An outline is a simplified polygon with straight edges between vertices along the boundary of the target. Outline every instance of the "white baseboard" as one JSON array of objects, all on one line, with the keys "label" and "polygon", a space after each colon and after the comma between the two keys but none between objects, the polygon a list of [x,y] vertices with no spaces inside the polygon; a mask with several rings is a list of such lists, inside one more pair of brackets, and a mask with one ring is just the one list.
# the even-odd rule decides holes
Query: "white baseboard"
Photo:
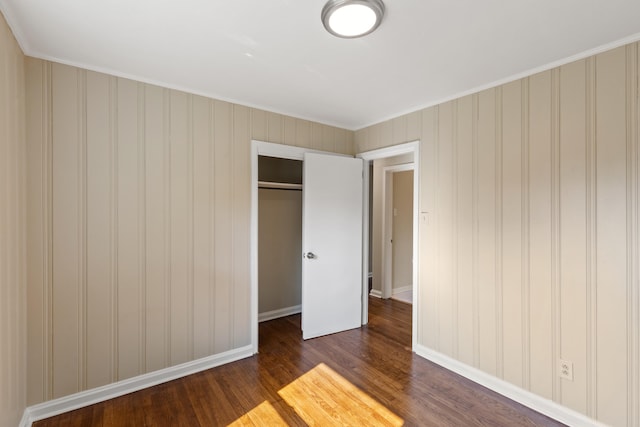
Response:
[{"label": "white baseboard", "polygon": [[580,427],[605,427],[605,425],[582,414],[500,379],[445,355],[418,344],[414,346],[416,354],[489,389],[569,426]]},{"label": "white baseboard", "polygon": [[163,369],[74,394],[35,405],[26,408],[19,427],[30,427],[33,422],[97,403],[179,378],[195,373],[252,356],[254,351],[251,345]]},{"label": "white baseboard", "polygon": [[393,295],[413,290],[413,287],[410,285],[406,286],[405,286],[392,289],[392,293]]},{"label": "white baseboard", "polygon": [[372,289],[369,294],[371,296],[377,298],[382,298],[382,294],[381,291],[373,289]]},{"label": "white baseboard", "polygon": [[270,311],[269,312],[259,313],[258,318],[258,322],[262,322],[279,318],[295,314],[301,313],[301,305],[295,305],[297,306],[286,307],[286,308]]}]

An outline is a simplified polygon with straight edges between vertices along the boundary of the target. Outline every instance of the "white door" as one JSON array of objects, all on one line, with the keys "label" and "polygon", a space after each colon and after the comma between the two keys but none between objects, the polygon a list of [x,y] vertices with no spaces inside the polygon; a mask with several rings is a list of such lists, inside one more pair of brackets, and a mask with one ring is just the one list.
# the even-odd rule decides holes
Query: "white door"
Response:
[{"label": "white door", "polygon": [[302,290],[302,322],[303,338],[307,339],[360,327],[361,321],[362,266],[363,172],[363,160],[354,158],[307,153],[304,157],[303,192],[303,245]]}]

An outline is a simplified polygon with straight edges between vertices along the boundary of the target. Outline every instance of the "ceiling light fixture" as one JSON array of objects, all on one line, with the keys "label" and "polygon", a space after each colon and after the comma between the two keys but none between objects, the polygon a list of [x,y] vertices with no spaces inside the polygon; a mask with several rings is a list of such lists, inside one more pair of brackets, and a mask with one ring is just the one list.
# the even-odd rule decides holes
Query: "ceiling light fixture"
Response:
[{"label": "ceiling light fixture", "polygon": [[354,38],[366,35],[374,31],[381,24],[385,9],[383,2],[380,0],[329,0],[324,7],[321,14],[323,24],[327,31],[338,37],[345,38]]}]

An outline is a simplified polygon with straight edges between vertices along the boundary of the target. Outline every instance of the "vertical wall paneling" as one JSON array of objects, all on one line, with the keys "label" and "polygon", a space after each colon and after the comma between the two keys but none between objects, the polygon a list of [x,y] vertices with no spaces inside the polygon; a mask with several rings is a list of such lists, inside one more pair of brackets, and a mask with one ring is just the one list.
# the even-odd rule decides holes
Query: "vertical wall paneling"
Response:
[{"label": "vertical wall paneling", "polygon": [[[634,260],[638,260],[640,256],[640,186],[639,182],[640,178],[640,44],[635,43],[635,54],[636,58],[635,75],[635,95],[632,93],[633,104],[635,109],[635,114],[633,118],[635,125],[633,138],[635,149],[635,170],[632,177],[636,186],[634,207],[635,211],[633,218],[635,229],[634,235],[637,239],[634,246],[635,250],[635,255]],[[634,261],[635,283],[633,294],[634,304],[633,317],[632,324],[635,325],[634,337],[632,358],[635,362],[633,381],[634,381],[634,402],[640,401],[640,261]],[[634,405],[634,417],[632,424],[640,425],[640,405]]]},{"label": "vertical wall paneling", "polygon": [[407,116],[407,129],[406,140],[400,142],[409,142],[419,140],[421,135],[421,129],[422,131],[421,124],[422,124],[420,111],[415,111],[417,112],[412,113]]},{"label": "vertical wall paneling", "polygon": [[596,56],[596,199],[597,283],[596,287],[597,307],[596,316],[597,354],[597,376],[598,395],[597,412],[599,420],[612,425],[627,425],[628,401],[624,397],[628,387],[628,354],[619,351],[627,347],[627,321],[626,317],[627,297],[627,265],[626,204],[627,190],[626,153],[627,149],[626,98],[626,79],[625,48],[620,48]]},{"label": "vertical wall paneling", "polygon": [[[560,243],[559,239],[560,233],[559,213],[560,209],[559,189],[559,172],[560,166],[559,145],[559,87],[559,68],[551,70],[551,163],[551,268],[551,286],[552,290],[551,303],[552,310],[551,321],[551,334],[552,340],[551,344],[553,360],[560,360],[560,350],[561,332],[559,328],[561,313],[560,273],[561,267],[558,261]],[[554,375],[553,398],[558,401],[561,394],[561,383],[558,375]]]},{"label": "vertical wall paneling", "polygon": [[[311,123],[311,138],[310,147],[314,149],[321,150],[323,141],[322,136],[322,131],[323,125],[316,123]],[[254,135],[253,137],[255,140],[256,138]]]},{"label": "vertical wall paneling", "polygon": [[472,131],[471,140],[472,148],[471,154],[472,160],[471,173],[472,191],[472,206],[471,210],[472,226],[471,232],[472,250],[471,280],[472,292],[472,317],[473,331],[472,335],[473,351],[473,362],[472,366],[477,367],[480,365],[480,300],[479,277],[479,258],[480,254],[479,237],[480,232],[479,223],[479,154],[478,128],[479,106],[479,97],[477,93],[472,96]]},{"label": "vertical wall paneling", "polygon": [[523,367],[522,350],[523,346],[522,321],[522,211],[522,174],[521,170],[522,148],[522,98],[521,80],[506,85],[502,88],[500,129],[502,149],[501,162],[502,178],[500,184],[502,191],[501,216],[502,245],[501,270],[502,279],[503,347],[503,371],[504,379],[519,386],[523,386]]},{"label": "vertical wall paneling", "polygon": [[553,385],[556,380],[554,357],[552,349],[553,326],[551,313],[552,307],[552,161],[552,82],[551,72],[545,72],[529,77],[529,135],[528,166],[529,191],[528,196],[529,246],[529,298],[528,303],[531,320],[530,338],[531,372],[530,389],[549,399],[553,398]]},{"label": "vertical wall paneling", "polygon": [[86,75],[86,93],[82,93],[84,100],[86,125],[83,126],[86,133],[86,164],[82,168],[83,176],[81,180],[86,196],[86,224],[83,233],[86,233],[86,249],[80,253],[86,253],[86,273],[83,281],[86,287],[85,317],[80,324],[86,324],[86,380],[81,389],[92,388],[113,382],[112,361],[112,317],[113,313],[112,298],[113,238],[112,209],[114,205],[112,195],[114,190],[111,177],[114,163],[112,133],[110,114],[111,92],[109,76],[88,71]]},{"label": "vertical wall paneling", "polygon": [[333,128],[328,126],[322,126],[322,144],[321,149],[325,151],[334,151],[336,146],[335,139],[335,132]]},{"label": "vertical wall paneling", "polygon": [[[214,353],[215,349],[216,323],[215,307],[216,301],[216,278],[215,274],[216,266],[216,248],[215,244],[216,234],[216,205],[215,201],[216,191],[216,176],[215,167],[216,163],[215,136],[215,130],[216,126],[215,121],[215,101],[210,99],[208,103],[209,113],[209,131],[208,135],[209,153],[208,179],[209,185],[209,217],[208,221],[209,231],[209,286],[208,290],[209,296],[209,305],[208,309],[210,326],[209,349],[209,353]],[[268,132],[266,117],[265,113],[265,132]]]},{"label": "vertical wall paneling", "polygon": [[421,305],[425,307],[418,315],[424,327],[419,329],[421,334],[419,338],[420,342],[425,342],[430,348],[438,348],[438,315],[437,290],[436,261],[437,255],[436,246],[437,230],[436,225],[437,217],[435,211],[435,192],[433,183],[437,180],[436,161],[437,120],[438,122],[437,108],[431,108],[423,111],[421,121],[422,134],[420,151],[422,170],[420,174],[420,204],[421,218],[419,230],[419,251],[422,268],[419,275],[421,295],[419,295]]},{"label": "vertical wall paneling", "polygon": [[116,246],[117,288],[116,297],[118,314],[116,327],[117,331],[116,357],[118,369],[117,379],[124,379],[144,372],[140,362],[141,347],[140,343],[143,329],[138,313],[141,303],[141,269],[143,262],[140,251],[142,237],[140,230],[141,223],[139,219],[141,207],[138,200],[144,200],[144,188],[140,188],[140,170],[145,171],[142,167],[138,126],[140,118],[138,104],[139,93],[136,83],[120,79],[116,84],[116,93],[114,101],[116,108],[116,134],[114,159],[117,166],[115,187],[118,191],[115,196],[116,222]]},{"label": "vertical wall paneling", "polygon": [[194,280],[195,272],[194,249],[194,236],[195,232],[194,225],[194,183],[195,179],[194,174],[194,96],[189,94],[187,105],[187,173],[187,244],[187,287],[186,306],[187,310],[186,315],[187,340],[186,347],[186,361],[194,360]]},{"label": "vertical wall paneling", "polygon": [[158,370],[167,366],[166,350],[168,346],[166,339],[166,320],[167,315],[165,305],[166,268],[165,251],[166,240],[165,229],[165,217],[167,213],[165,209],[165,177],[168,172],[165,168],[164,129],[164,102],[163,89],[145,84],[144,103],[145,179],[145,216],[146,257],[145,270],[146,283],[145,290],[145,303],[146,311],[145,324],[146,328],[145,333],[145,366],[148,371]]},{"label": "vertical wall paneling", "polygon": [[363,147],[364,151],[372,150],[376,148],[380,145],[379,141],[381,132],[379,131],[382,127],[382,123],[375,125],[368,128],[363,131],[367,133],[366,141]]},{"label": "vertical wall paneling", "polygon": [[[255,109],[251,109],[250,116],[251,124],[250,122],[251,135],[253,139],[263,141],[268,141],[268,129],[267,125],[266,112],[262,110]],[[317,126],[317,124],[313,124],[312,126]]]},{"label": "vertical wall paneling", "polygon": [[51,369],[53,352],[51,351],[52,339],[52,251],[51,228],[52,224],[51,187],[52,156],[51,119],[51,64],[27,59],[26,68],[26,78],[30,83],[27,87],[27,122],[31,124],[27,128],[28,165],[27,210],[27,233],[29,253],[27,269],[28,273],[27,306],[32,307],[29,311],[27,354],[27,403],[31,404],[50,398],[52,394]]},{"label": "vertical wall paneling", "polygon": [[586,332],[587,338],[587,415],[597,419],[597,338],[596,334],[597,282],[597,255],[596,216],[596,197],[597,193],[596,186],[596,63],[595,58],[586,58],[586,107],[587,111],[586,118],[587,123],[586,128],[587,133],[586,138],[587,149],[586,154],[587,186],[587,222],[586,235],[587,265],[586,269],[587,279],[587,290],[586,294],[587,306],[587,328]]},{"label": "vertical wall paneling", "polygon": [[110,152],[110,171],[109,176],[110,180],[109,207],[110,222],[109,226],[110,230],[110,267],[109,271],[110,289],[110,303],[111,318],[110,320],[111,372],[110,383],[119,379],[118,357],[119,351],[118,343],[119,339],[118,334],[118,321],[119,317],[118,310],[118,194],[118,143],[117,139],[118,135],[118,118],[117,114],[118,100],[118,79],[110,75],[109,80],[109,122],[110,128],[109,132]]},{"label": "vertical wall paneling", "polygon": [[78,168],[81,162],[80,144],[78,140],[79,116],[78,94],[79,70],[69,70],[65,66],[54,64],[52,72],[53,146],[53,172],[52,176],[53,188],[53,253],[57,255],[53,257],[53,336],[53,398],[77,392],[81,384],[82,354],[78,321],[81,317],[80,284],[80,241],[79,224],[81,224],[80,212],[79,188],[80,172]]},{"label": "vertical wall paneling", "polygon": [[283,117],[279,114],[270,112],[266,112],[267,136],[266,141],[271,142],[283,141]]},{"label": "vertical wall paneling", "polygon": [[495,151],[495,221],[495,233],[496,255],[495,259],[496,299],[495,303],[496,313],[496,366],[498,377],[504,378],[504,319],[503,306],[504,302],[503,241],[503,198],[504,194],[503,185],[503,129],[502,125],[503,117],[503,87],[499,87],[495,89]]},{"label": "vertical wall paneling", "polygon": [[[560,207],[560,251],[557,256],[561,266],[560,275],[560,302],[562,309],[558,327],[562,332],[559,353],[562,358],[574,362],[574,382],[563,381],[560,401],[565,405],[582,413],[587,413],[587,333],[587,247],[586,232],[587,228],[587,153],[586,64],[584,60],[561,67],[560,72],[559,150],[560,164],[559,189]],[[536,363],[531,390],[540,395],[550,397],[550,375],[546,374],[550,367]],[[540,333],[538,345],[544,345],[545,339],[544,335]]]},{"label": "vertical wall paneling", "polygon": [[25,105],[26,98],[25,87],[25,58],[2,14],[0,12],[0,343],[0,425],[19,425],[26,404],[27,390],[27,375],[26,363],[28,355],[27,342],[28,338],[27,285],[27,206],[27,152],[25,120],[27,116]]},{"label": "vertical wall paneling", "polygon": [[640,322],[638,316],[637,297],[638,289],[640,285],[638,271],[639,256],[638,247],[638,165],[637,161],[638,145],[638,44],[633,44],[626,47],[626,101],[627,175],[627,273],[627,333],[629,356],[627,369],[629,381],[627,393],[628,425],[640,425],[640,395],[638,391],[640,376],[638,368],[640,353],[638,352],[637,331],[640,327]]},{"label": "vertical wall paneling", "polygon": [[345,129],[338,128],[334,128],[336,132],[337,138],[337,145],[334,150],[335,152],[352,155],[355,154],[353,136],[353,132],[349,131]]},{"label": "vertical wall paneling", "polygon": [[530,225],[529,210],[530,206],[529,163],[530,144],[529,111],[529,79],[523,79],[521,86],[521,163],[521,225],[521,279],[522,289],[521,308],[522,330],[522,368],[523,388],[531,390],[531,314],[529,302],[531,293],[530,286]]},{"label": "vertical wall paneling", "polygon": [[[226,177],[227,184],[228,198],[226,202],[227,210],[229,214],[228,220],[229,236],[228,244],[229,249],[228,270],[228,277],[226,280],[226,287],[228,296],[226,303],[229,308],[226,322],[228,326],[228,339],[227,348],[232,350],[235,339],[235,326],[233,313],[236,283],[235,282],[235,263],[234,263],[236,243],[234,239],[236,231],[234,224],[236,209],[234,202],[235,198],[235,184],[233,177],[235,166],[234,159],[235,155],[234,150],[234,106],[231,104],[226,104],[227,110],[226,115],[227,117],[226,124],[228,131],[224,142],[228,145],[228,152],[227,161],[229,166]],[[285,116],[283,118],[283,137],[286,142],[288,133],[295,140],[295,119]],[[293,131],[287,131],[285,124],[289,123],[293,126]]]},{"label": "vertical wall paneling", "polygon": [[[311,131],[312,129],[311,122],[305,120],[298,119],[296,122],[295,140],[297,145],[304,147],[308,147],[311,142]],[[241,129],[245,129],[242,126]],[[241,115],[244,116],[244,113]]]},{"label": "vertical wall paneling", "polygon": [[456,107],[456,168],[457,172],[456,185],[456,220],[455,229],[457,230],[456,239],[457,275],[456,279],[457,295],[456,300],[458,319],[456,327],[457,335],[457,349],[458,359],[469,365],[474,365],[474,331],[473,318],[474,312],[473,295],[473,240],[468,237],[473,234],[473,215],[474,211],[473,200],[473,124],[474,120],[473,111],[473,96],[468,96],[458,100]]},{"label": "vertical wall paneling", "polygon": [[169,337],[170,347],[169,365],[181,363],[188,361],[190,304],[189,300],[190,290],[189,256],[190,230],[189,207],[191,187],[190,182],[190,175],[191,171],[189,155],[191,145],[189,124],[190,120],[190,95],[171,91],[169,100],[170,146],[168,155],[170,175],[169,193],[170,193],[168,210],[170,220],[169,231],[170,229],[169,245],[170,249],[169,264],[170,289],[168,294],[170,319],[170,333]]},{"label": "vertical wall paneling", "polygon": [[78,270],[77,274],[78,280],[77,290],[78,294],[78,316],[77,320],[79,355],[78,368],[78,385],[76,390],[86,389],[88,376],[88,312],[87,308],[88,296],[88,254],[87,215],[88,195],[87,186],[88,182],[87,161],[87,89],[87,71],[81,69],[78,73],[76,98],[78,116],[76,121],[78,150],[77,157],[77,168],[78,172],[76,181],[77,193],[78,241],[77,245],[78,255],[77,266]]},{"label": "vertical wall paneling", "polygon": [[451,253],[450,277],[451,283],[450,303],[451,317],[451,353],[455,358],[459,358],[458,350],[459,327],[458,323],[459,317],[458,297],[460,292],[459,271],[460,257],[459,259],[458,248],[459,243],[458,239],[459,231],[458,227],[459,219],[458,197],[459,191],[458,183],[459,179],[458,175],[459,171],[458,159],[459,155],[458,126],[458,107],[460,100],[451,101],[450,120],[449,124],[451,133],[450,140],[451,147],[450,182],[450,209],[451,217],[449,223],[450,231]]},{"label": "vertical wall paneling", "polygon": [[438,277],[439,293],[438,302],[441,309],[439,323],[439,351],[452,357],[454,348],[453,343],[454,334],[453,327],[454,300],[455,286],[453,274],[454,265],[453,222],[454,218],[453,205],[453,174],[454,170],[453,133],[453,102],[448,102],[439,106],[438,123],[438,156],[439,162],[437,188],[437,208],[439,213],[437,222],[438,246],[443,255],[438,267]]},{"label": "vertical wall paneling", "polygon": [[296,137],[296,130],[297,120],[291,117],[283,116],[283,136],[284,144],[292,146],[298,145]]},{"label": "vertical wall paneling", "polygon": [[389,141],[393,141],[393,125],[392,121],[389,121],[381,123],[380,128],[380,133],[379,144],[376,148],[381,148],[388,145]]},{"label": "vertical wall paneling", "polygon": [[138,321],[138,332],[139,336],[138,347],[138,372],[147,372],[147,269],[147,230],[146,226],[147,210],[147,199],[146,194],[147,190],[146,143],[146,119],[145,115],[146,97],[145,85],[137,82],[137,95],[136,99],[137,115],[137,171],[137,202],[138,208],[137,212],[138,248]]},{"label": "vertical wall paneling", "polygon": [[212,258],[211,235],[213,229],[211,220],[212,208],[210,194],[212,186],[211,171],[213,147],[212,143],[211,110],[211,103],[208,99],[196,96],[193,100],[193,127],[192,131],[193,143],[193,225],[194,229],[193,244],[194,267],[193,286],[193,334],[194,346],[193,350],[195,358],[203,357],[211,353],[210,343],[212,335],[211,320],[211,290],[210,281],[212,268],[209,263]]},{"label": "vertical wall paneling", "polygon": [[163,219],[162,228],[164,236],[164,242],[162,258],[163,262],[164,276],[163,288],[164,290],[164,340],[165,344],[164,349],[164,365],[167,366],[171,365],[172,355],[172,298],[172,273],[173,269],[172,260],[172,212],[171,208],[172,204],[172,166],[171,133],[171,99],[172,91],[166,89],[162,89],[162,125],[161,129],[162,135],[163,178],[162,186],[163,190],[163,198],[162,203]]},{"label": "vertical wall paneling", "polygon": [[[230,320],[230,301],[232,294],[229,289],[231,282],[232,257],[231,248],[232,230],[228,225],[232,221],[231,190],[231,182],[227,178],[231,172],[231,132],[230,125],[232,118],[231,105],[220,101],[214,101],[214,155],[215,159],[214,170],[214,198],[213,202],[215,209],[214,234],[215,268],[213,272],[215,283],[213,312],[215,317],[214,342],[213,352],[217,353],[229,350],[231,339],[230,334],[232,326]],[[273,126],[269,125],[270,138],[273,129],[278,129],[278,135],[281,136],[281,116],[267,113],[279,125]]]},{"label": "vertical wall paneling", "polygon": [[407,135],[408,119],[406,115],[405,115],[392,119],[392,140],[393,144],[397,144],[407,142]]},{"label": "vertical wall paneling", "polygon": [[498,204],[497,185],[497,160],[499,160],[496,133],[496,89],[489,89],[478,94],[477,132],[478,156],[477,166],[478,198],[478,217],[477,221],[478,235],[478,247],[483,249],[478,252],[478,302],[479,328],[482,333],[478,335],[479,346],[479,368],[493,375],[498,375],[498,329],[502,326],[498,324],[497,305],[498,301],[497,278],[497,267],[498,249],[496,216]]},{"label": "vertical wall paneling", "polygon": [[[234,239],[233,270],[234,274],[233,291],[234,315],[232,321],[234,330],[232,346],[236,348],[250,344],[251,321],[250,316],[250,270],[249,257],[245,255],[250,252],[250,198],[242,196],[251,194],[251,159],[250,140],[251,116],[250,109],[234,104],[233,109],[233,201],[233,233]],[[296,129],[299,143],[307,147],[311,141],[310,131],[311,127],[309,122],[298,120]]]}]

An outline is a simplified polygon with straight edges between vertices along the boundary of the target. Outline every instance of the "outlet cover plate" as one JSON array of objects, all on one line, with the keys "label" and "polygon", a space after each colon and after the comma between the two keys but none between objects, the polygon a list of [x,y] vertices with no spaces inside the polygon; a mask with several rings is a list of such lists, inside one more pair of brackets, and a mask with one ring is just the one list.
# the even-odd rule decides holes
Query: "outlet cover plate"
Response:
[{"label": "outlet cover plate", "polygon": [[573,376],[573,362],[560,359],[558,367],[559,371],[559,375],[560,377],[570,381],[573,381],[574,377]]}]

